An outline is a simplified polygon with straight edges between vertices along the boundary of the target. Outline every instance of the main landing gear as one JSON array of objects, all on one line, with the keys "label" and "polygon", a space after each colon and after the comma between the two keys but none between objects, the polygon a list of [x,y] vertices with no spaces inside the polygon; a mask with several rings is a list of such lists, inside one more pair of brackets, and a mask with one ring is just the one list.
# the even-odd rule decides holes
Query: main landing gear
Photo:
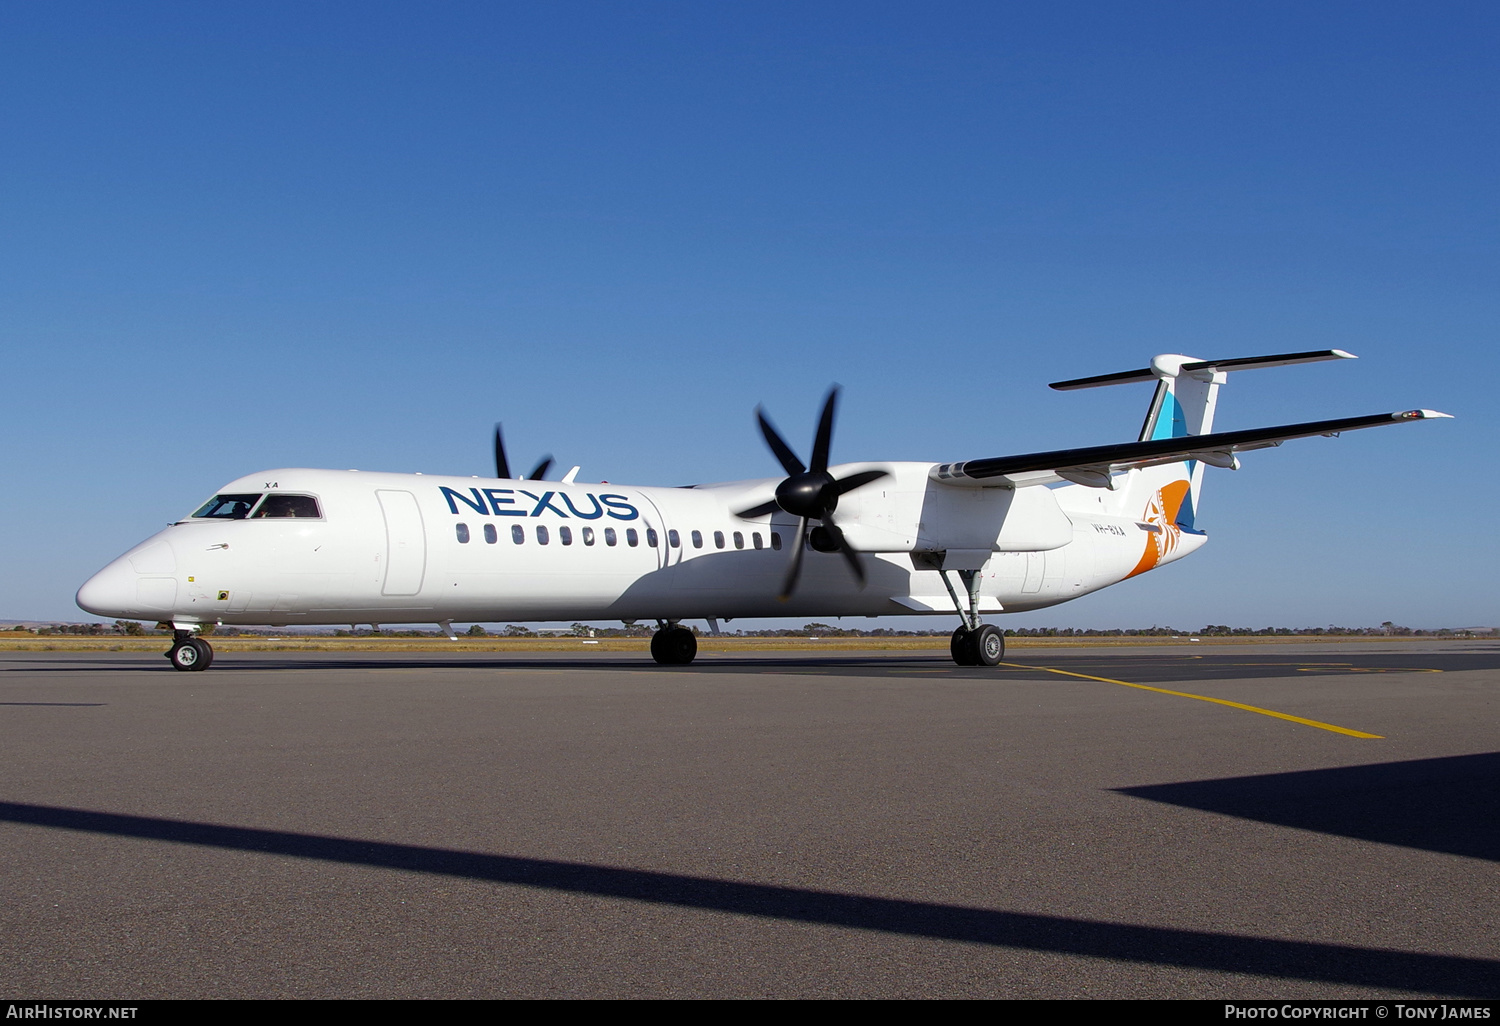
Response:
[{"label": "main landing gear", "polygon": [[652,637],[650,644],[651,654],[657,663],[665,665],[685,665],[691,663],[696,656],[697,648],[696,638],[691,630],[674,622],[662,624]]},{"label": "main landing gear", "polygon": [[178,671],[205,671],[211,665],[214,654],[212,647],[204,640],[195,636],[191,631],[175,630],[173,643],[166,655],[174,669]]},{"label": "main landing gear", "polygon": [[950,649],[953,660],[960,666],[994,666],[999,664],[1004,656],[1004,638],[1000,629],[992,625],[983,624],[972,630],[964,626],[957,627],[952,636]]},{"label": "main landing gear", "polygon": [[955,571],[964,584],[968,599],[967,603],[961,600],[948,577],[948,571],[938,571],[963,622],[953,633],[950,644],[950,652],[955,663],[961,666],[996,666],[1003,660],[1005,647],[1003,633],[996,626],[980,623],[978,608],[980,571],[975,569]]}]

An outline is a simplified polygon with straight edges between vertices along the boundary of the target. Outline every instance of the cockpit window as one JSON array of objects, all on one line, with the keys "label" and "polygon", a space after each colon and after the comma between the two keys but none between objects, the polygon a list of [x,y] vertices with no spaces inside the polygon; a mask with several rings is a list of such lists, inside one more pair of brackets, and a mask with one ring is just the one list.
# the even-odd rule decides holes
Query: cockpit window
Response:
[{"label": "cockpit window", "polygon": [[247,494],[225,494],[217,495],[193,514],[192,518],[245,519],[261,496],[257,492]]},{"label": "cockpit window", "polygon": [[253,518],[319,518],[321,514],[316,500],[310,496],[271,493],[254,512]]}]

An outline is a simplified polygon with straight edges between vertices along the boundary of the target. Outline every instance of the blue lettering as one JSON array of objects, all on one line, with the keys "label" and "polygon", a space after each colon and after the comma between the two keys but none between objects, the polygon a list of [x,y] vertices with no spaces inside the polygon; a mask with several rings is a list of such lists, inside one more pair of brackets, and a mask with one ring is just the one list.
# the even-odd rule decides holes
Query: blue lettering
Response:
[{"label": "blue lettering", "polygon": [[573,503],[568,493],[561,493],[561,497],[568,508],[576,517],[589,520],[597,519],[603,516],[604,511],[597,497],[589,493],[585,493],[593,505],[593,511],[588,513],[580,512]]},{"label": "blue lettering", "polygon": [[489,510],[478,488],[471,489],[473,498],[471,499],[463,494],[445,486],[440,486],[441,492],[446,500],[451,512],[455,514],[460,513],[454,500],[459,500],[481,515],[487,515]]},{"label": "blue lettering", "polygon": [[539,497],[532,493],[523,490],[519,493],[537,501],[537,504],[529,515],[533,517],[540,516],[543,509],[548,509],[562,517],[566,518],[567,514],[551,503],[552,497],[558,493],[549,490]]},{"label": "blue lettering", "polygon": [[526,516],[524,509],[502,509],[501,505],[514,505],[516,501],[512,498],[502,498],[501,496],[514,494],[512,489],[485,489],[484,493],[489,500],[495,516]]},{"label": "blue lettering", "polygon": [[639,517],[639,511],[621,495],[608,494],[599,497],[604,505],[611,507],[608,515],[612,518],[620,520],[632,520]]}]

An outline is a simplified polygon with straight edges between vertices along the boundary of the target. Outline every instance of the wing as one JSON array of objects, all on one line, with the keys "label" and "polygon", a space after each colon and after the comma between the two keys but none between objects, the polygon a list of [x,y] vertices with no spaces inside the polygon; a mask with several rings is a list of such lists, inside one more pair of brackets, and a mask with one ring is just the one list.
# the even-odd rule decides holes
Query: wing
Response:
[{"label": "wing", "polygon": [[1435,418],[1447,418],[1451,415],[1429,410],[1408,411],[1288,425],[966,461],[936,466],[932,476],[938,480],[956,483],[969,480],[1028,485],[1064,480],[1107,488],[1111,472],[1193,460],[1229,469],[1239,466],[1235,453],[1280,445],[1285,440],[1317,436],[1335,436],[1347,431]]}]

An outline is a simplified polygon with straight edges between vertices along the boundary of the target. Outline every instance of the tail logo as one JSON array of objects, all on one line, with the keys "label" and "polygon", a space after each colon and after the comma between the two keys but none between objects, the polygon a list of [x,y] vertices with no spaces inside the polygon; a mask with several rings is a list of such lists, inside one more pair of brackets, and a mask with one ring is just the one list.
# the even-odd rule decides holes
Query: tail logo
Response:
[{"label": "tail logo", "polygon": [[1148,501],[1142,517],[1143,522],[1157,528],[1148,534],[1146,543],[1140,559],[1134,569],[1126,575],[1127,579],[1152,569],[1173,552],[1180,542],[1182,530],[1177,523],[1177,517],[1189,490],[1189,481],[1177,480],[1169,483],[1154,493]]}]

